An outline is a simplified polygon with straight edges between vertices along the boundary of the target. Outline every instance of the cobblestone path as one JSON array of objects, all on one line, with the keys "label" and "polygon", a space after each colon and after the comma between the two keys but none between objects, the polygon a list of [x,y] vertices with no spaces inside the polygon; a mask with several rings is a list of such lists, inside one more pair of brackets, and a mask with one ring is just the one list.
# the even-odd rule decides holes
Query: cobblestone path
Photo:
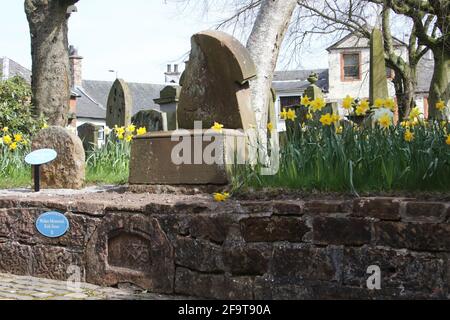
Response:
[{"label": "cobblestone path", "polygon": [[60,281],[4,274],[0,274],[0,300],[161,300],[176,299],[176,297],[145,293],[137,293],[131,289],[129,290],[110,288],[106,288],[84,283],[80,285],[78,289],[73,288],[71,289],[65,281]]}]

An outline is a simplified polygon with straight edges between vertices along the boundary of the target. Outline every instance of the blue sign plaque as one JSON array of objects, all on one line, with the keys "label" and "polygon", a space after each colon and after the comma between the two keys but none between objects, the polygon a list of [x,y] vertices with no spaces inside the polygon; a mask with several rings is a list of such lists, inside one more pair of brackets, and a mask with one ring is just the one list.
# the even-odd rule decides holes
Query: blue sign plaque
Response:
[{"label": "blue sign plaque", "polygon": [[58,212],[47,212],[38,217],[36,223],[36,227],[39,232],[44,236],[50,238],[58,238],[64,235],[69,229],[69,222],[67,218],[62,214]]},{"label": "blue sign plaque", "polygon": [[50,162],[56,159],[57,155],[57,151],[50,149],[40,149],[42,150],[37,150],[27,155],[25,159],[25,162],[31,165],[42,165]]}]

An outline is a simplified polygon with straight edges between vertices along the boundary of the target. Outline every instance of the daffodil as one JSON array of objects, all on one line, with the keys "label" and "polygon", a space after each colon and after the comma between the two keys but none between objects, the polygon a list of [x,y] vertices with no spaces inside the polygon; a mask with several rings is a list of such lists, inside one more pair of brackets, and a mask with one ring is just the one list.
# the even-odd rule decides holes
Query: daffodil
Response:
[{"label": "daffodil", "polygon": [[334,114],[330,117],[332,117],[332,122],[336,122],[335,123],[340,121],[341,119],[340,115],[338,114]]},{"label": "daffodil", "polygon": [[411,126],[410,122],[408,121],[403,121],[400,123],[401,127],[408,128]]},{"label": "daffodil", "polygon": [[23,138],[22,134],[15,134],[14,137],[15,142],[20,142],[24,139]]},{"label": "daffodil", "polygon": [[10,150],[13,151],[17,149],[17,144],[18,143],[14,142],[10,144],[9,147]]},{"label": "daffodil", "polygon": [[355,111],[357,116],[363,116],[367,114],[368,109],[365,108],[360,105],[356,108],[356,110]]},{"label": "daffodil", "polygon": [[378,122],[381,127],[385,129],[389,128],[392,124],[392,122],[391,118],[388,114],[384,114],[379,118]]},{"label": "daffodil", "polygon": [[7,127],[5,127],[1,130],[5,133],[7,133],[9,130],[9,128]]},{"label": "daffodil", "polygon": [[121,136],[122,136],[122,140],[123,139],[123,135],[124,135],[126,130],[125,129],[124,127],[120,127],[116,126],[115,128],[115,132],[118,137]]},{"label": "daffodil", "polygon": [[271,131],[274,129],[274,125],[270,122],[269,124],[268,122],[267,128],[270,132]]},{"label": "daffodil", "polygon": [[224,132],[223,131],[223,127],[225,126],[217,122],[215,122],[211,129],[212,129],[217,132],[220,133]]},{"label": "daffodil", "polygon": [[295,110],[291,109],[289,109],[287,113],[287,119],[293,121],[297,118],[297,116]]},{"label": "daffodil", "polygon": [[317,98],[311,102],[310,107],[311,107],[313,112],[321,111],[326,105],[326,103],[324,99],[322,98]]},{"label": "daffodil", "polygon": [[301,105],[306,106],[304,107],[309,107],[311,103],[311,101],[308,96],[303,96],[301,100]]},{"label": "daffodil", "polygon": [[368,100],[367,99],[364,99],[360,102],[359,106],[364,109],[366,110],[370,109],[370,104]]},{"label": "daffodil", "polygon": [[280,118],[283,120],[287,120],[288,112],[286,108],[283,108],[283,110],[280,114]]},{"label": "daffodil", "polygon": [[412,133],[409,129],[405,132],[404,137],[405,141],[410,142],[412,142],[413,141],[415,137],[414,133]]},{"label": "daffodil", "polygon": [[396,109],[396,104],[394,99],[386,99],[384,103],[384,106],[392,111],[395,111]]},{"label": "daffodil", "polygon": [[450,133],[447,137],[446,142],[446,144],[450,146]]},{"label": "daffodil", "polygon": [[147,129],[144,127],[142,127],[137,130],[137,135],[140,136],[145,135],[147,133]]},{"label": "daffodil", "polygon": [[107,126],[104,128],[104,133],[107,137],[108,136],[111,134],[112,130],[112,129]]},{"label": "daffodil", "polygon": [[133,134],[136,130],[136,126],[132,124],[131,124],[126,128],[126,132],[129,133]]},{"label": "daffodil", "polygon": [[307,113],[306,118],[308,120],[312,120],[313,119],[313,115],[311,113]]},{"label": "daffodil", "polygon": [[347,110],[351,109],[353,106],[354,102],[354,98],[350,97],[352,96],[347,95],[346,98],[343,99],[343,108]]},{"label": "daffodil", "polygon": [[340,126],[336,128],[336,134],[342,134],[343,132],[343,126]]},{"label": "daffodil", "polygon": [[10,135],[7,135],[3,137],[3,141],[5,145],[9,145],[13,142],[12,139]]},{"label": "daffodil", "polygon": [[3,138],[0,137],[0,145],[3,145]]},{"label": "daffodil", "polygon": [[416,107],[412,109],[410,113],[409,118],[410,121],[414,121],[414,119],[418,118],[421,114],[420,109],[417,107]]},{"label": "daffodil", "polygon": [[374,104],[376,108],[382,108],[385,104],[385,100],[380,98],[379,98],[375,100]]},{"label": "daffodil", "polygon": [[436,105],[436,109],[441,112],[443,112],[446,108],[445,102],[441,100],[437,102]]},{"label": "daffodil", "polygon": [[332,118],[331,114],[328,113],[324,115],[320,118],[320,122],[321,122],[323,126],[331,126],[333,122],[333,118]]},{"label": "daffodil", "polygon": [[229,193],[223,192],[225,193],[214,193],[214,200],[217,202],[224,202],[230,198],[230,197]]},{"label": "daffodil", "polygon": [[122,133],[118,134],[117,133],[117,138],[120,140],[124,140],[124,134]]},{"label": "daffodil", "polygon": [[43,123],[42,129],[47,129],[49,127],[47,123],[45,123],[44,125]]}]

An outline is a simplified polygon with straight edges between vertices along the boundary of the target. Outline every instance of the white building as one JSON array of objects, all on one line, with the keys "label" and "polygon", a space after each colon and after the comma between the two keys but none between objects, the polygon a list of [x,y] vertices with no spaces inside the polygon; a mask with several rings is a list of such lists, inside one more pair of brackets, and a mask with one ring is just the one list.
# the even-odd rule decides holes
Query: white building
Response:
[{"label": "white building", "polygon": [[[301,97],[309,84],[307,79],[311,72],[315,72],[319,74],[319,81],[317,84],[323,91],[328,102],[336,102],[341,107],[342,101],[347,95],[360,99],[369,98],[370,68],[370,49],[369,40],[365,38],[361,38],[354,34],[350,34],[328,48],[328,69],[314,70],[282,71],[277,71],[274,78],[273,86],[277,94],[277,99],[276,103],[278,112],[284,107],[294,105],[298,105]],[[420,62],[418,68],[418,82],[416,96],[416,103],[427,118],[428,115],[428,103],[427,99],[434,67],[434,62],[431,56],[424,56]],[[395,38],[394,41],[395,51],[407,61],[408,57],[407,45]],[[395,89],[392,80],[395,75],[394,71],[387,67],[386,74],[388,84],[390,97],[395,98]],[[340,109],[340,113],[344,114],[344,110]]]}]

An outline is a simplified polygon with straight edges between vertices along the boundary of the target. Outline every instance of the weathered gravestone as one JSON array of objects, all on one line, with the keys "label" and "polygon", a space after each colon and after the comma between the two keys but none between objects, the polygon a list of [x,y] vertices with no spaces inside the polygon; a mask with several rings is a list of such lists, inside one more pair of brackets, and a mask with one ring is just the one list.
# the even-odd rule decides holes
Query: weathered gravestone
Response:
[{"label": "weathered gravestone", "polygon": [[117,125],[117,126],[121,127],[131,125],[132,104],[132,97],[131,92],[128,86],[125,81],[121,79],[117,79],[114,83],[110,91],[107,104],[107,110],[106,123],[108,127],[113,128]]},{"label": "weathered gravestone", "polygon": [[194,129],[194,121],[202,121],[204,128],[209,128],[216,122],[223,124],[226,129],[248,129],[256,125],[256,120],[251,104],[251,94],[248,81],[256,76],[256,68],[247,49],[235,38],[223,32],[217,31],[205,31],[194,35],[191,40],[192,47],[189,62],[183,76],[182,87],[178,109],[178,123],[180,129]]},{"label": "weathered gravestone", "polygon": [[96,148],[98,144],[99,132],[99,127],[91,123],[85,123],[77,128],[79,138],[80,138],[83,144],[83,147],[85,151],[90,151]]},{"label": "weathered gravestone", "polygon": [[378,29],[374,28],[371,36],[370,53],[370,102],[373,106],[377,99],[386,99],[389,97],[387,77],[386,76],[386,68],[383,38],[382,32]]},{"label": "weathered gravestone", "polygon": [[147,128],[147,132],[164,131],[168,131],[167,118],[166,113],[155,110],[144,110],[137,113],[132,119],[132,123],[138,128],[143,127]]},{"label": "weathered gravestone", "polygon": [[32,150],[47,149],[52,149],[56,151],[58,156],[54,161],[41,167],[41,184],[43,188],[58,189],[79,189],[84,186],[85,178],[85,154],[82,143],[79,137],[71,133],[67,129],[60,127],[49,127],[38,132],[34,137],[32,143]]},{"label": "weathered gravestone", "polygon": [[[192,36],[192,47],[190,59],[181,81],[182,88],[177,113],[178,128],[182,130],[154,133],[136,137],[132,145],[129,183],[133,185],[160,184],[222,185],[229,183],[231,171],[235,164],[245,164],[251,153],[247,135],[235,129],[250,129],[256,127],[255,116],[251,106],[251,95],[248,81],[256,76],[256,68],[247,50],[238,40],[222,32],[214,31],[205,31]],[[223,125],[223,130],[214,131],[210,129],[216,122]]]},{"label": "weathered gravestone", "polygon": [[170,86],[166,86],[160,93],[160,99],[154,99],[155,103],[160,105],[160,110],[166,114],[167,118],[167,124],[168,130],[174,130],[178,129],[177,112],[180,94],[181,88],[177,86],[178,87]]}]

